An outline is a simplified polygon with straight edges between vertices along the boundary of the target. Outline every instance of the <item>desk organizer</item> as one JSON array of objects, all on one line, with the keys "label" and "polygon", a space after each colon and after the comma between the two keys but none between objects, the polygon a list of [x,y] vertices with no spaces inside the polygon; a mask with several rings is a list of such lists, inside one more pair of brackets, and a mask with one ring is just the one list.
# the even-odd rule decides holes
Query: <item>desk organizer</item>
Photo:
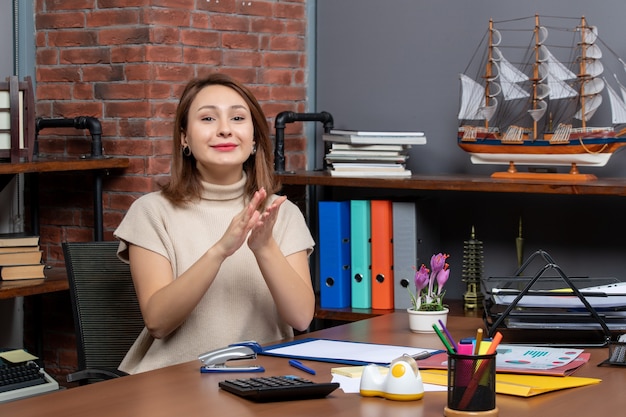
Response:
[{"label": "desk organizer", "polygon": [[[500,328],[524,330],[524,337],[530,337],[533,329],[536,335],[547,330],[557,330],[562,332],[557,338],[553,332],[549,332],[546,343],[533,343],[538,345],[567,346],[605,346],[611,341],[611,331],[626,330],[626,283],[614,278],[568,277],[547,252],[541,250],[536,252],[511,276],[483,278],[481,288],[485,296],[484,303],[484,319],[490,337]],[[524,275],[525,268],[538,259],[544,261],[544,265],[532,276]]]},{"label": "desk organizer", "polygon": [[609,365],[618,366],[626,366],[626,335],[621,335],[617,341],[610,341],[608,346],[609,348],[609,357],[597,366]]}]

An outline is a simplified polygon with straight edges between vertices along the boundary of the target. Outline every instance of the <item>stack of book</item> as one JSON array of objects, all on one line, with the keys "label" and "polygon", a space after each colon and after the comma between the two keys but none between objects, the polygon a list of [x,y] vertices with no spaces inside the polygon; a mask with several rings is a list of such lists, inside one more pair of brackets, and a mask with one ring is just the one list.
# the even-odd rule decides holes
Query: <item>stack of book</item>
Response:
[{"label": "stack of book", "polygon": [[327,134],[323,134],[323,140],[329,144],[325,157],[331,176],[358,177],[402,177],[411,176],[411,171],[405,167],[409,156],[408,152],[412,145],[426,144],[426,138],[423,132],[383,132],[342,130],[334,129]]},{"label": "stack of book", "polygon": [[45,277],[44,270],[45,266],[42,262],[42,252],[39,246],[39,237],[33,235],[22,233],[6,233],[0,235],[0,276],[2,280],[40,279]]}]

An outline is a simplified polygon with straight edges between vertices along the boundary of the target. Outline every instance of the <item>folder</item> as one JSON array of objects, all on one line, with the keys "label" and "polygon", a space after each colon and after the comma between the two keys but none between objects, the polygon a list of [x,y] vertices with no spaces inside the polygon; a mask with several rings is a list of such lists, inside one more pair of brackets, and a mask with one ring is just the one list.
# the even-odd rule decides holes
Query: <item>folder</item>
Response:
[{"label": "folder", "polygon": [[351,303],[350,280],[351,276],[350,259],[350,201],[318,201],[319,235],[320,304],[321,308],[349,308]]},{"label": "folder", "polygon": [[[568,376],[562,377],[555,376],[525,375],[496,373],[496,393],[525,397],[529,397],[553,391],[601,383],[601,379],[593,378]],[[448,381],[447,370],[420,370],[423,382],[436,385],[447,385]]]},{"label": "folder", "polygon": [[393,244],[392,203],[388,200],[372,200],[370,205],[371,225],[371,255],[372,271],[371,275],[372,287],[372,309],[394,309],[394,287],[393,264]]},{"label": "folder", "polygon": [[392,206],[393,234],[394,303],[395,309],[405,309],[411,307],[411,300],[407,288],[413,287],[415,272],[414,267],[420,267],[417,264],[417,241],[416,218],[416,204],[413,202],[407,202],[393,201]]},{"label": "folder", "polygon": [[351,304],[352,308],[371,308],[371,247],[370,200],[352,200],[350,203],[350,234],[351,256]]}]

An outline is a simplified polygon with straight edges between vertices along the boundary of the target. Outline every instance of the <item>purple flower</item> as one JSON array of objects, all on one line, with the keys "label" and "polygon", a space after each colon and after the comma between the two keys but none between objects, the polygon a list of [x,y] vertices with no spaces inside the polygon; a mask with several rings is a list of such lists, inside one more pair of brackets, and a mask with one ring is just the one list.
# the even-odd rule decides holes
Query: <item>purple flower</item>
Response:
[{"label": "purple flower", "polygon": [[450,255],[439,253],[434,255],[433,255],[431,259],[431,268],[434,275],[436,275],[439,271],[443,270],[446,265],[446,260],[449,256]]},{"label": "purple flower", "polygon": [[431,261],[431,270],[422,264],[419,269],[414,267],[415,272],[414,281],[416,292],[414,293],[407,287],[414,310],[431,311],[440,311],[444,309],[443,300],[445,292],[443,288],[449,278],[450,273],[449,264],[445,260],[450,256],[447,254],[439,253],[432,256]]},{"label": "purple flower", "polygon": [[441,294],[443,288],[449,277],[450,271],[447,267],[446,263],[446,267],[437,274],[437,280],[438,294]]},{"label": "purple flower", "polygon": [[415,279],[415,285],[417,290],[417,294],[419,294],[422,290],[424,288],[428,285],[429,281],[429,275],[430,271],[422,264],[420,268],[416,271],[414,281]]}]

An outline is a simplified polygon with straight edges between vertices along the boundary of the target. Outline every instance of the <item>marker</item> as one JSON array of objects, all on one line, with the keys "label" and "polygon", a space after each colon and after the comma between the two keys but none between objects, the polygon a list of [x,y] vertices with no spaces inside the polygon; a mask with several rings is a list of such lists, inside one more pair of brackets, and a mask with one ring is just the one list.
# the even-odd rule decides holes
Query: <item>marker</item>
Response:
[{"label": "marker", "polygon": [[444,333],[448,339],[451,344],[451,345],[455,351],[456,352],[458,352],[458,346],[451,335],[446,327],[442,321],[443,320],[438,320],[439,323]]},{"label": "marker", "polygon": [[289,365],[303,371],[312,375],[316,375],[316,371],[306,366],[299,361],[297,360],[289,360]]}]

